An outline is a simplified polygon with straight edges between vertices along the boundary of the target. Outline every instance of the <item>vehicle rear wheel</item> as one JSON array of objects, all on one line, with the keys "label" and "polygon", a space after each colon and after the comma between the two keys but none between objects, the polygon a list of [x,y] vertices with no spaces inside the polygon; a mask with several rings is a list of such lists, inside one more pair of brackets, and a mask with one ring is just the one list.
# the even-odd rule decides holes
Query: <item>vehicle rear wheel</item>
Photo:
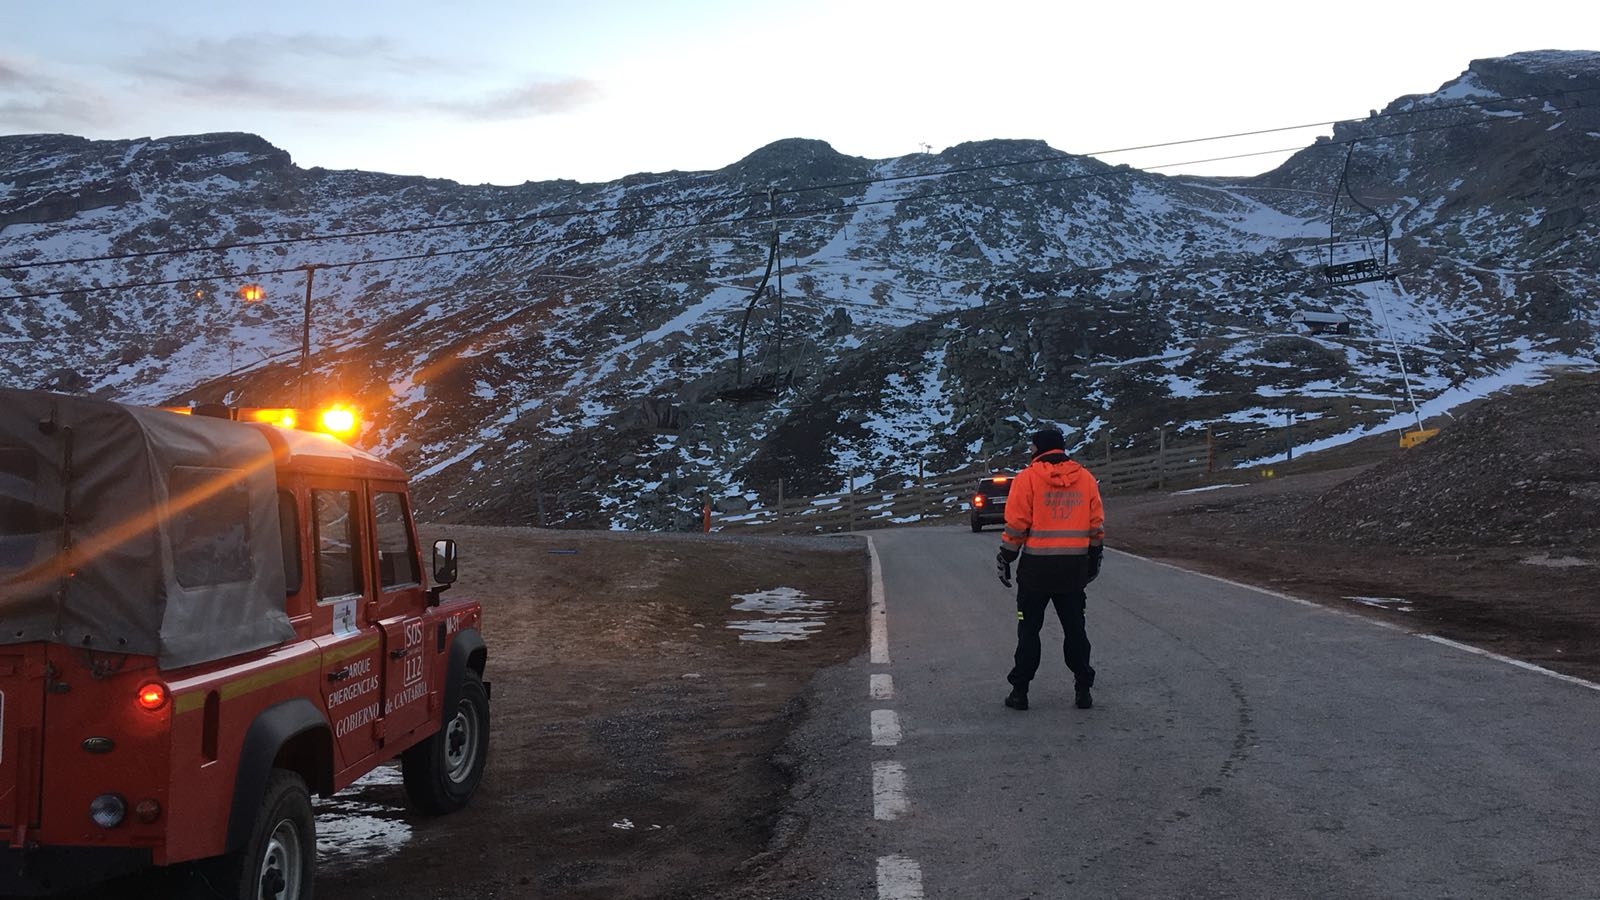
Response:
[{"label": "vehicle rear wheel", "polygon": [[981,532],[983,527],[979,520],[975,516],[971,518],[970,523],[971,529],[973,533]]},{"label": "vehicle rear wheel", "polygon": [[232,900],[312,900],[315,863],[315,822],[309,794],[303,779],[296,773],[276,768],[271,772],[249,839],[236,851],[197,865],[194,896]]},{"label": "vehicle rear wheel", "polygon": [[469,669],[460,687],[460,693],[454,709],[447,710],[444,725],[438,732],[404,752],[401,757],[403,781],[409,800],[422,813],[436,815],[455,811],[466,805],[482,778],[487,756],[490,727],[488,697],[480,676]]}]

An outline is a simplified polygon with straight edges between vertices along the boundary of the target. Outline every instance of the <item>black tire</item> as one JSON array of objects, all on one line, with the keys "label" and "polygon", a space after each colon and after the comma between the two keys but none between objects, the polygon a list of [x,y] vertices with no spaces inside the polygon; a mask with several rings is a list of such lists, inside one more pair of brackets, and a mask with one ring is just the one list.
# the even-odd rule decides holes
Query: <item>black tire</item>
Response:
[{"label": "black tire", "polygon": [[408,798],[418,811],[432,816],[452,812],[465,806],[481,781],[486,763],[490,728],[489,707],[487,693],[478,674],[469,669],[460,687],[460,694],[454,710],[447,710],[443,727],[432,736],[404,752],[401,758],[403,782]]},{"label": "black tire", "polygon": [[982,525],[976,516],[972,516],[970,520],[971,532],[977,533],[982,531]]},{"label": "black tire", "polygon": [[314,813],[304,780],[297,773],[275,768],[270,775],[248,839],[237,851],[199,864],[195,867],[192,896],[239,900],[312,900],[316,846]]}]

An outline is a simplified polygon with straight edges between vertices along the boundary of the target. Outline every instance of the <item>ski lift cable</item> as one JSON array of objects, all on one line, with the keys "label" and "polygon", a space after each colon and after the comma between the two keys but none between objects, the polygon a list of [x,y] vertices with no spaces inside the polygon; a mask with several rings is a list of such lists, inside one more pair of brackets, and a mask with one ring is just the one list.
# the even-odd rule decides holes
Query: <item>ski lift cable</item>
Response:
[{"label": "ski lift cable", "polygon": [[1422,430],[1423,425],[1419,410],[1409,380],[1409,376],[1402,353],[1387,313],[1386,307],[1381,296],[1381,286],[1371,297],[1378,306],[1401,372],[1407,398],[1412,408],[1413,415],[1416,421],[1418,430]]},{"label": "ski lift cable", "polygon": [[[253,249],[294,244],[477,227],[526,224],[535,221],[605,215],[621,212],[645,212],[658,209],[698,207],[715,203],[734,203],[760,198],[759,193],[713,195],[709,197],[536,213],[513,217],[457,221],[230,243],[40,261],[21,264],[0,264],[0,270],[16,270],[171,255],[225,252],[238,249]],[[1370,116],[1359,119],[1342,119],[1096,151],[1086,154],[1066,154],[944,169],[928,173],[828,183],[785,189],[782,194],[796,194],[916,179],[940,177],[1004,168],[1073,160],[1088,156],[1103,156],[1270,134],[1372,121]],[[1467,101],[1382,114],[1379,118],[1392,119],[1405,116],[1481,108],[1491,101]],[[1492,99],[1497,105],[1528,100],[1561,98],[1600,91],[1598,87]],[[1297,147],[1151,167],[1143,171],[1301,150]],[[1520,120],[1520,116],[1507,119],[1480,120],[1443,127],[1454,127]],[[1373,137],[1395,137],[1436,129],[1426,128]],[[703,173],[688,177],[706,178],[715,173]],[[1559,113],[1575,107],[1552,107]]]},{"label": "ski lift cable", "polygon": [[751,313],[756,303],[765,291],[775,265],[779,244],[779,235],[774,221],[769,244],[769,253],[764,273],[759,283],[752,292],[741,321],[737,353],[735,389],[742,388],[745,339]]},{"label": "ski lift cable", "polygon": [[[1117,169],[1019,182],[929,193],[907,198],[862,201],[842,206],[815,207],[795,210],[801,214],[848,211],[862,207],[904,202],[909,199],[922,201],[981,192],[991,192],[1101,177],[1119,177],[1135,172],[1299,151],[1309,148],[1294,147],[1152,166],[1142,170]],[[234,280],[304,272],[306,264],[268,269],[191,275],[179,278],[27,292],[0,296],[0,302],[34,299],[92,290],[127,290],[170,286],[198,281]],[[387,263],[430,260],[435,258],[572,242],[572,238],[565,236],[443,250],[438,250],[314,265],[322,269],[344,269]],[[728,219],[622,229],[603,235],[606,239],[650,233],[658,233],[749,222],[758,216],[747,215]],[[1499,119],[1486,121],[1461,122],[1374,136],[1386,139],[1454,128],[1496,124],[1514,119]],[[0,270],[62,264],[73,260],[61,260],[25,265],[0,265]],[[230,248],[221,247],[158,252],[168,254]],[[110,261],[122,257],[95,257],[75,261],[88,262]],[[1336,146],[1347,142],[1326,142],[1317,146]],[[389,233],[406,230],[393,228]]]}]

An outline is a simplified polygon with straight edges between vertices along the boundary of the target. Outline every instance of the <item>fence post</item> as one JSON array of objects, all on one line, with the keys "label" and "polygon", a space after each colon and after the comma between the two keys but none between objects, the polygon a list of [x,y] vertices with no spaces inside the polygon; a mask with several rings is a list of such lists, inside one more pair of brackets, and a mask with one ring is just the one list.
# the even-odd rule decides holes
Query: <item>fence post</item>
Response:
[{"label": "fence post", "polygon": [[543,475],[542,464],[536,467],[535,478],[535,490],[538,521],[538,527],[542,528],[546,527],[547,522],[544,503],[544,495],[542,483],[542,473]]},{"label": "fence post", "polygon": [[779,477],[777,484],[777,498],[775,524],[779,533],[784,533],[783,519],[784,513],[784,485],[783,478]]},{"label": "fence post", "polygon": [[1166,428],[1163,426],[1158,429],[1158,490],[1164,490],[1165,476]]},{"label": "fence post", "polygon": [[855,517],[854,510],[854,472],[852,471],[848,476],[846,499],[847,521],[847,532],[854,532],[854,521]]},{"label": "fence post", "polygon": [[924,519],[928,502],[928,491],[925,478],[924,461],[919,457],[916,489],[913,493],[913,502],[917,511],[916,521],[920,524]]},{"label": "fence post", "polygon": [[710,492],[708,489],[704,494],[703,500],[702,519],[702,533],[710,533],[711,529],[711,509]]},{"label": "fence post", "polygon": [[1212,426],[1208,425],[1206,432],[1207,462],[1206,473],[1208,476],[1214,473],[1214,438]]}]

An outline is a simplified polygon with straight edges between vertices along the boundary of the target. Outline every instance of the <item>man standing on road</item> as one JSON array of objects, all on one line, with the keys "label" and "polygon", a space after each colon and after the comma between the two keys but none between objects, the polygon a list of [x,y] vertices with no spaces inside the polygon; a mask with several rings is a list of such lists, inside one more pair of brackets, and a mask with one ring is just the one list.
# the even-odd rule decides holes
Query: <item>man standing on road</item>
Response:
[{"label": "man standing on road", "polygon": [[1062,431],[1049,427],[1032,435],[1030,450],[1031,463],[1014,478],[1006,507],[1006,521],[997,558],[997,569],[1002,585],[1011,586],[1011,563],[1021,557],[1016,573],[1018,638],[1013,667],[1006,679],[1013,687],[1004,704],[1016,710],[1028,710],[1028,689],[1040,663],[1040,634],[1047,605],[1053,605],[1065,631],[1064,660],[1074,676],[1076,707],[1091,709],[1095,671],[1090,664],[1090,645],[1085,628],[1085,588],[1099,573],[1103,554],[1104,514],[1096,478],[1066,455]]}]

